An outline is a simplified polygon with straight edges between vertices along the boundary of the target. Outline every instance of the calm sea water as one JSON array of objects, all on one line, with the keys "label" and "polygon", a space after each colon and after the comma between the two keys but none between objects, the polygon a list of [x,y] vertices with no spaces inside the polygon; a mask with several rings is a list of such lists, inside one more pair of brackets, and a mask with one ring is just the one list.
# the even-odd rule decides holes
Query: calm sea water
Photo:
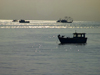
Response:
[{"label": "calm sea water", "polygon": [[[10,20],[0,20],[0,75],[100,75],[100,22],[94,22],[78,21],[74,21],[74,22],[70,24],[62,23],[57,23],[54,21],[42,21],[37,20],[33,21],[31,20],[29,24],[21,24],[17,22],[13,22]],[[72,37],[72,33],[76,31],[75,30],[78,32],[85,32],[87,37],[88,37],[87,44],[71,44],[59,45],[59,41],[57,37],[58,34],[65,35],[69,37]]]}]

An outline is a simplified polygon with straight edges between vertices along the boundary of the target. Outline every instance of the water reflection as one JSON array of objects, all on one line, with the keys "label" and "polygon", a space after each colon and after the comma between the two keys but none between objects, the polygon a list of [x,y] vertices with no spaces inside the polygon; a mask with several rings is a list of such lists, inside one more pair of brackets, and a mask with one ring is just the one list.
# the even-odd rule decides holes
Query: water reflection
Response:
[{"label": "water reflection", "polygon": [[88,22],[82,21],[84,22],[80,21],[75,21],[72,23],[56,23],[56,21],[44,21],[40,20],[40,21],[35,20],[37,21],[31,20],[30,23],[24,23],[14,22],[7,20],[0,20],[0,28],[100,28],[100,22]]},{"label": "water reflection", "polygon": [[36,26],[2,26],[4,25],[0,26],[0,28],[95,28],[93,27],[80,27],[68,26],[55,26],[51,25],[53,26],[47,26],[49,25],[45,26],[38,26],[40,25]]}]

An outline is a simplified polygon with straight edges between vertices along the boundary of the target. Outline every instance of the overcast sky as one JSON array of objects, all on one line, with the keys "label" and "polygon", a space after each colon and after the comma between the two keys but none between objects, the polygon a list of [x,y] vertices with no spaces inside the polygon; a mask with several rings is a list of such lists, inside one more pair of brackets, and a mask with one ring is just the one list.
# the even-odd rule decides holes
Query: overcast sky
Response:
[{"label": "overcast sky", "polygon": [[0,0],[0,19],[21,19],[36,20],[56,20],[60,18],[64,18],[65,16],[69,16],[73,18],[74,20],[81,21],[100,21],[100,0]]}]

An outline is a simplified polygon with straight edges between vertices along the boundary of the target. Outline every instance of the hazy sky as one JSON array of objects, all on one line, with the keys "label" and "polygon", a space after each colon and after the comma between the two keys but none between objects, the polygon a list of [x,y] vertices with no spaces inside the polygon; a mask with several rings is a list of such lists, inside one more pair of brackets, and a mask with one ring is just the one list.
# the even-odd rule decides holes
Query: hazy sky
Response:
[{"label": "hazy sky", "polygon": [[38,20],[56,20],[60,18],[64,18],[65,16],[69,16],[73,18],[74,20],[81,21],[100,21],[100,0],[0,0],[0,19],[23,19]]}]

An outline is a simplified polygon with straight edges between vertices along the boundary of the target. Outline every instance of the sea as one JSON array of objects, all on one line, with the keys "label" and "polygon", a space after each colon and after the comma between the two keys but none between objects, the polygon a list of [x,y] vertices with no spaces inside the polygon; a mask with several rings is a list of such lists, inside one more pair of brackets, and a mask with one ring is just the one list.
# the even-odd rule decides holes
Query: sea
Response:
[{"label": "sea", "polygon": [[[26,23],[12,22],[12,20],[0,20],[0,75],[100,75],[100,22],[92,21],[73,21],[73,23],[56,23],[56,20],[30,20],[29,19],[30,23]],[[86,37],[88,38],[86,44],[60,44],[60,43],[57,37],[59,35],[57,34],[63,35],[67,37],[73,37],[73,34],[75,31],[81,33],[86,33]]]}]

